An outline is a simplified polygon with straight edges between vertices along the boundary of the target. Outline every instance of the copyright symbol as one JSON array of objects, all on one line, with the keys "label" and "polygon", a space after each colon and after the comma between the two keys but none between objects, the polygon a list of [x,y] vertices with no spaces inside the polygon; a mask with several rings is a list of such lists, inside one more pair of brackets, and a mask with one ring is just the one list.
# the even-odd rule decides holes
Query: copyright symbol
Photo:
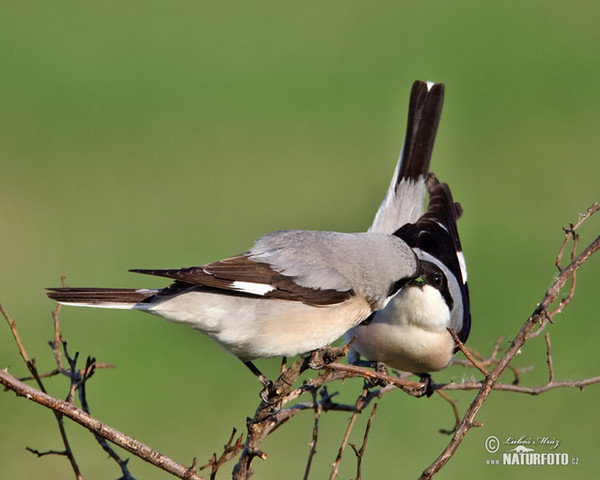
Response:
[{"label": "copyright symbol", "polygon": [[496,436],[492,435],[486,438],[485,443],[485,449],[490,453],[495,453],[499,450],[500,444],[499,440]]}]

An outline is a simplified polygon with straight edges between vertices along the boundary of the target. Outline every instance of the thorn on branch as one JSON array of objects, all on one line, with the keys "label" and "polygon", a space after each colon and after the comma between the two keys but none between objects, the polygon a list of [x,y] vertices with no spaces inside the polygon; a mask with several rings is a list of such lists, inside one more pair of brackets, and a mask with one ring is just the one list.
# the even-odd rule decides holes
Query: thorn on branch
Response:
[{"label": "thorn on branch", "polygon": [[453,400],[442,391],[438,389],[436,391],[445,401],[449,403],[453,411],[455,423],[452,429],[448,430],[444,429],[440,429],[439,432],[440,433],[448,435],[452,435],[457,429],[460,422],[460,418],[457,407],[457,401]]},{"label": "thorn on branch", "polygon": [[61,451],[52,450],[44,451],[39,451],[28,446],[27,445],[26,450],[37,456],[38,458],[49,455],[68,456],[68,452],[63,450]]},{"label": "thorn on branch", "polygon": [[453,338],[457,346],[461,351],[467,358],[485,377],[489,377],[489,372],[485,368],[485,367],[478,362],[471,354],[460,339],[456,333],[453,328],[448,328],[447,330]]}]

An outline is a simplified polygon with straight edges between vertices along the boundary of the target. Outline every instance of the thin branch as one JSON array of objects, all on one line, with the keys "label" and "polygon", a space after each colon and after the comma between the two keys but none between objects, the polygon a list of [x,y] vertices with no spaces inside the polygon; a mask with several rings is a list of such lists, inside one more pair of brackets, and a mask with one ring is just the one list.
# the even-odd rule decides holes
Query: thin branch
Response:
[{"label": "thin branch", "polygon": [[[203,470],[211,466],[211,473],[210,480],[214,480],[219,469],[223,464],[229,461],[237,455],[243,448],[242,441],[243,435],[240,435],[233,444],[237,431],[234,427],[230,436],[227,442],[224,446],[223,451],[217,460],[216,453],[214,453],[208,463],[200,467],[199,470]],[[195,458],[191,469],[194,469],[197,461]]]},{"label": "thin branch", "polygon": [[189,468],[157,452],[133,438],[120,432],[96,419],[84,411],[69,403],[55,398],[20,381],[11,375],[5,370],[0,370],[0,383],[17,394],[53,410],[55,412],[69,418],[79,424],[142,459],[182,479],[199,480],[203,478]]},{"label": "thin branch", "polygon": [[[60,370],[57,368],[47,372],[37,374],[40,379],[45,378],[49,378],[61,374],[65,374],[65,370]],[[115,368],[115,364],[105,363],[94,363],[94,369],[97,370],[102,369]],[[23,377],[17,378],[21,381],[28,381],[35,380],[35,377],[31,375]],[[82,369],[78,372],[82,377],[85,373],[85,369]]]},{"label": "thin branch", "polygon": [[[580,215],[579,219],[575,224],[571,223],[569,229],[562,228],[565,233],[565,237],[559,251],[555,264],[561,275],[565,269],[562,265],[562,259],[564,252],[569,240],[573,239],[573,246],[571,254],[571,265],[575,259],[578,236],[575,232],[582,224],[586,220],[592,215],[600,211],[600,203],[596,202],[588,208],[585,214]],[[569,304],[573,297],[576,283],[576,275],[574,269],[571,276],[571,287],[568,295],[560,301],[557,307],[551,312],[548,310],[550,305],[543,307],[544,316],[541,318],[539,328],[528,335],[528,339],[538,336],[545,328],[548,323],[553,323],[553,316],[561,312],[564,307]],[[594,244],[594,241],[590,246]]]},{"label": "thin branch", "polygon": [[315,369],[323,368],[327,364],[345,356],[348,350],[347,346],[340,347],[328,347],[315,351],[295,362],[285,369],[264,395],[260,395],[262,399],[253,418],[247,421],[247,427],[248,431],[245,444],[240,458],[233,471],[233,479],[238,480],[249,478],[252,473],[251,464],[254,458],[266,459],[266,454],[259,448],[264,438],[292,417],[297,410],[289,409],[282,411],[281,407],[302,394],[316,388],[320,388],[325,381],[330,378],[329,371],[292,392],[292,386],[303,372],[310,368]]},{"label": "thin branch", "polygon": [[303,479],[308,480],[313,458],[316,453],[316,446],[318,438],[318,431],[320,412],[321,410],[317,401],[317,395],[314,391],[310,393],[312,393],[314,410],[314,425],[313,425],[311,442],[308,443],[310,448],[304,475]]},{"label": "thin branch", "polygon": [[355,480],[361,480],[362,476],[362,461],[366,447],[367,442],[373,418],[376,412],[378,404],[375,403],[372,410],[365,429],[365,433],[363,438],[363,442],[360,449],[357,450],[355,444],[350,444],[357,458],[357,475]]},{"label": "thin branch", "polygon": [[[468,409],[449,444],[442,453],[422,474],[421,479],[430,479],[445,465],[455,452],[469,429],[477,424],[474,419],[479,410],[496,384],[500,376],[528,339],[530,333],[536,325],[540,325],[546,314],[550,305],[555,301],[567,281],[582,264],[586,262],[593,253],[600,249],[600,235],[595,240],[570,262],[568,266],[562,269],[552,285],[546,292],[542,300],[516,336],[511,345],[492,372],[487,375],[481,386],[479,392]],[[596,202],[588,211],[587,219],[593,213],[600,209]]]},{"label": "thin branch", "polygon": [[0,311],[6,320],[8,324],[15,341],[17,345],[21,356],[29,369],[30,362],[29,358],[21,341],[16,327],[16,323],[14,322],[1,304],[0,305]]},{"label": "thin branch", "polygon": [[361,377],[367,379],[377,379],[397,386],[402,388],[406,388],[421,392],[425,389],[426,385],[425,383],[408,380],[381,372],[367,369],[359,366],[343,364],[333,362],[322,367],[328,370],[333,370],[347,373],[348,378],[355,377]]},{"label": "thin branch", "polygon": [[453,328],[448,328],[447,330],[453,338],[457,346],[461,351],[467,358],[484,376],[488,376],[489,372],[473,357],[469,351],[465,346],[456,333]]},{"label": "thin branch", "polygon": [[[1,304],[0,305],[0,311],[8,323],[20,353],[28,369],[38,385],[42,393],[45,394],[46,390],[37,371],[36,364],[34,359],[30,360],[21,341],[16,327],[16,323],[12,320]],[[77,480],[82,480],[82,476],[81,473],[70,446],[64,425],[63,416],[57,411],[53,409],[53,413],[57,422],[64,448],[65,455],[68,459],[76,479]]]},{"label": "thin branch", "polygon": [[547,348],[547,361],[549,373],[549,384],[553,384],[555,380],[554,375],[552,358],[551,345],[550,341],[549,332],[548,331],[545,335],[545,339]]},{"label": "thin branch", "polygon": [[[93,432],[94,438],[100,446],[108,455],[112,459],[116,462],[121,471],[122,475],[119,480],[135,480],[128,468],[129,459],[122,459],[109,444],[105,438],[97,433]],[[78,391],[82,410],[88,414],[91,414],[87,400],[86,391],[86,383],[93,374],[95,370],[95,359],[88,356],[86,360],[86,367],[84,368],[78,383],[77,391]],[[65,349],[65,356],[68,357]],[[78,374],[80,373],[75,370]]]},{"label": "thin branch", "polygon": [[[499,337],[497,340],[492,352],[488,358],[482,355],[472,348],[465,345],[462,346],[475,358],[477,359],[480,366],[487,367],[497,364],[499,360],[497,356],[500,351],[500,347],[504,337]],[[520,374],[529,371],[534,367],[519,367],[519,368],[509,365],[507,368],[513,372],[514,377],[513,384],[518,384],[520,380]],[[470,360],[466,359],[455,358],[452,363],[454,365],[460,365],[464,367],[476,367]]]},{"label": "thin branch", "polygon": [[332,470],[330,475],[329,480],[333,480],[337,475],[339,467],[345,447],[348,442],[349,435],[353,427],[357,416],[359,412],[359,407],[364,401],[368,394],[368,390],[365,388],[362,395],[357,399],[356,404],[356,411],[352,415],[345,433],[335,461],[332,466]]},{"label": "thin branch", "polygon": [[450,404],[453,411],[455,422],[454,426],[451,430],[441,429],[438,432],[449,435],[454,433],[458,427],[460,422],[460,418],[457,407],[457,402],[445,394],[441,389],[436,389],[436,393],[441,396],[444,400]]},{"label": "thin branch", "polygon": [[53,310],[52,314],[54,326],[54,339],[50,344],[53,350],[58,370],[62,371],[64,369],[61,356],[60,350],[60,346],[63,342],[59,327],[59,316],[62,304],[57,304],[57,307]]},{"label": "thin branch", "polygon": [[28,447],[24,448],[31,453],[35,454],[38,458],[49,455],[66,456],[68,455],[66,451],[62,450],[62,451],[51,450],[45,451],[41,451]]},{"label": "thin branch", "polygon": [[[492,388],[493,390],[534,395],[538,395],[547,391],[562,388],[576,388],[582,390],[587,386],[600,383],[600,376],[578,380],[558,381],[548,382],[542,385],[530,387],[511,384],[495,383]],[[437,384],[433,387],[438,391],[458,391],[481,390],[486,382],[468,381],[466,382],[442,384]]]}]

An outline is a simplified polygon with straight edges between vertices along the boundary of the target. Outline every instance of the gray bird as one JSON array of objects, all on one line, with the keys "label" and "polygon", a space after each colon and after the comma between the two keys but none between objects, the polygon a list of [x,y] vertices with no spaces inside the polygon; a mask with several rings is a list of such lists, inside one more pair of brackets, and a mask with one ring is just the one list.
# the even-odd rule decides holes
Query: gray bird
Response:
[{"label": "gray bird", "polygon": [[[440,183],[429,170],[432,151],[443,105],[444,85],[416,81],[411,92],[406,135],[402,151],[386,196],[378,210],[369,231],[392,234],[405,241],[416,252],[421,264],[420,278],[409,281],[385,309],[375,312],[364,322],[348,331],[345,336],[348,341],[356,337],[348,356],[350,363],[358,363],[361,356],[370,361],[382,362],[393,368],[419,374],[440,370],[450,364],[457,350],[455,342],[447,329],[453,328],[462,342],[466,342],[470,330],[471,320],[466,267],[457,229],[457,221],[463,212],[460,205],[454,202],[448,184]],[[427,192],[429,196],[427,211],[423,211]]]},{"label": "gray bird", "polygon": [[289,230],[273,232],[262,237],[245,253],[201,266],[166,270],[131,270],[135,272],[171,278],[175,282],[163,289],[64,288],[49,289],[48,297],[62,304],[82,306],[140,310],[201,331],[244,362],[265,384],[264,379],[251,361],[257,357],[292,356],[327,346],[377,310],[383,309],[394,295],[407,283],[419,276],[419,263],[413,250],[399,237],[381,233],[343,233],[320,231]]}]

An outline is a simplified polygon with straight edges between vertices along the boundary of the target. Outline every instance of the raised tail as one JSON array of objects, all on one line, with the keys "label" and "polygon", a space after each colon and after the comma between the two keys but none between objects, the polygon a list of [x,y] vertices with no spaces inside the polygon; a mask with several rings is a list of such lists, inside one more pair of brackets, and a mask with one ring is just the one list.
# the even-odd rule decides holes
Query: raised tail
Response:
[{"label": "raised tail", "polygon": [[377,212],[369,231],[391,234],[406,223],[414,223],[423,214],[426,192],[426,181],[430,166],[430,162],[435,139],[441,115],[444,97],[444,85],[440,83],[435,83],[415,81],[411,91],[406,132],[403,147],[390,185],[386,195]]},{"label": "raised tail", "polygon": [[108,288],[49,288],[48,297],[62,304],[76,306],[119,309],[144,309],[140,303],[157,294],[160,290],[150,289],[130,289]]}]

